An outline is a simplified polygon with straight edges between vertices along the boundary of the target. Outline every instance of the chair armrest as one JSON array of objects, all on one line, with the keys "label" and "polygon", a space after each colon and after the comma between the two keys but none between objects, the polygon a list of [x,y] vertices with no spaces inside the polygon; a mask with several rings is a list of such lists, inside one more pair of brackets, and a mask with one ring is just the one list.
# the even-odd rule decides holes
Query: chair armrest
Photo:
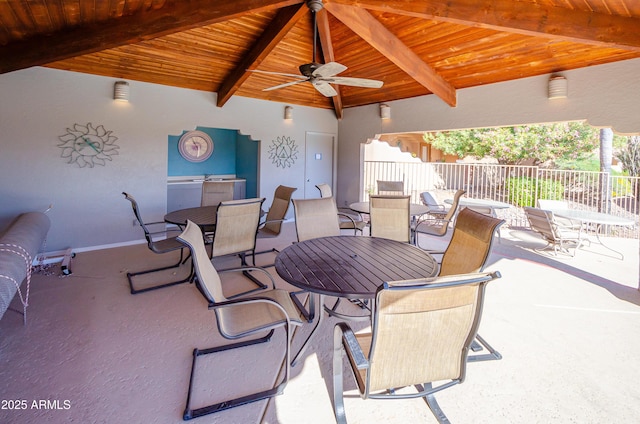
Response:
[{"label": "chair armrest", "polygon": [[350,217],[349,215],[344,213],[339,212],[336,214],[340,217],[343,217],[350,221],[354,226],[354,228],[356,224],[354,223],[356,222],[351,215]]},{"label": "chair armrest", "polygon": [[275,284],[275,280],[271,274],[265,269],[261,267],[247,266],[242,266],[244,267],[229,268],[217,270],[218,273],[234,272],[238,272],[257,271],[265,273],[268,277],[270,279],[272,288],[274,289],[276,288]]},{"label": "chair armrest", "polygon": [[260,303],[267,303],[277,308],[282,314],[287,323],[287,327],[291,327],[291,320],[289,316],[284,308],[281,304],[274,300],[269,298],[256,296],[256,297],[241,298],[233,299],[222,302],[213,303],[209,303],[208,309],[215,309],[227,307],[232,307],[239,304]]},{"label": "chair armrest", "polygon": [[258,229],[260,229],[264,228],[265,225],[269,223],[275,223],[279,222],[282,223],[286,221],[285,217],[284,219],[280,219],[266,220],[260,223],[259,222]]},{"label": "chair armrest", "polygon": [[357,368],[358,369],[365,369],[369,368],[369,363],[351,328],[347,323],[341,322],[334,327],[334,350],[341,342],[351,353],[351,357]]}]

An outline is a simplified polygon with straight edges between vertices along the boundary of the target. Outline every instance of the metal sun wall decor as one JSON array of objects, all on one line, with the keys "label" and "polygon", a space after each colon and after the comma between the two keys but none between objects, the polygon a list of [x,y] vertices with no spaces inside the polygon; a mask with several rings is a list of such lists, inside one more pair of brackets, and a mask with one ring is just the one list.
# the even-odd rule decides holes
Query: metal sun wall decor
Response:
[{"label": "metal sun wall decor", "polygon": [[297,159],[298,149],[294,139],[284,136],[272,140],[269,150],[269,157],[276,166],[284,168],[291,167]]},{"label": "metal sun wall decor", "polygon": [[80,167],[93,167],[97,165],[105,166],[107,160],[112,160],[111,156],[118,154],[119,146],[114,144],[118,137],[112,136],[112,131],[108,131],[101,125],[94,127],[90,122],[85,125],[74,124],[72,128],[66,128],[66,134],[58,137],[61,142],[58,146],[62,149],[61,157],[67,159],[67,163],[75,163]]}]

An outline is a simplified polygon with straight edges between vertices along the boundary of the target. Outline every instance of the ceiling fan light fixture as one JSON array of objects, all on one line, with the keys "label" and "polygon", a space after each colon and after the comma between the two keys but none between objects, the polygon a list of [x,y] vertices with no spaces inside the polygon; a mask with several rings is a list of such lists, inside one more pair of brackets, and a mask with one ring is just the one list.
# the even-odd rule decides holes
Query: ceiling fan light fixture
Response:
[{"label": "ceiling fan light fixture", "polygon": [[568,94],[568,87],[567,80],[564,76],[558,75],[552,75],[549,80],[548,85],[548,99],[554,99],[567,98]]},{"label": "ceiling fan light fixture", "polygon": [[380,118],[384,120],[387,120],[391,118],[391,110],[389,105],[385,104],[380,104]]}]

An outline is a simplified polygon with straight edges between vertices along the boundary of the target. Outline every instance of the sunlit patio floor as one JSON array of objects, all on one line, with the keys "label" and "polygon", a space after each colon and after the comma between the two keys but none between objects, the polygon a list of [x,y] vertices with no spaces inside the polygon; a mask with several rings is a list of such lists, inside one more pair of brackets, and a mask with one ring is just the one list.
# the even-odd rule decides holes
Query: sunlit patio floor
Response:
[{"label": "sunlit patio floor", "polygon": [[[119,248],[80,253],[71,262],[72,275],[62,277],[57,267],[33,275],[27,322],[24,327],[17,297],[0,322],[0,423],[182,423],[193,349],[228,343],[217,334],[214,315],[193,285],[185,284],[133,296],[129,292],[125,273],[168,261],[163,255],[153,255],[143,244]],[[606,243],[625,254],[624,261],[595,243],[582,249],[573,257],[537,253],[531,249],[545,245],[538,237],[523,229],[502,228],[501,243],[495,243],[488,270],[499,270],[503,277],[489,285],[479,333],[501,353],[504,359],[468,364],[466,381],[435,396],[452,423],[636,423],[640,414],[640,309],[638,240],[606,238]],[[292,369],[290,382],[282,396],[192,420],[196,423],[334,423],[331,399],[332,330],[337,319],[326,319],[300,364]],[[280,333],[269,343],[204,360],[196,381],[194,401],[199,406],[271,385],[279,370],[283,337]],[[352,378],[347,376],[346,413],[350,423],[433,423],[437,422],[422,400],[391,401],[362,400],[357,396]],[[292,223],[287,223],[284,234],[276,239],[259,239],[259,248],[288,246],[296,235]],[[447,239],[421,237],[421,246],[436,249],[446,246]],[[226,287],[246,284],[246,278],[224,275]],[[305,326],[294,335],[294,350],[310,330]],[[220,268],[233,265],[237,259],[230,258],[215,262]],[[258,263],[273,262],[274,254],[259,255]],[[278,287],[293,289],[277,277]],[[158,282],[175,275],[153,276]],[[363,329],[364,323],[353,323],[354,329]],[[188,266],[178,272],[188,273]]]}]

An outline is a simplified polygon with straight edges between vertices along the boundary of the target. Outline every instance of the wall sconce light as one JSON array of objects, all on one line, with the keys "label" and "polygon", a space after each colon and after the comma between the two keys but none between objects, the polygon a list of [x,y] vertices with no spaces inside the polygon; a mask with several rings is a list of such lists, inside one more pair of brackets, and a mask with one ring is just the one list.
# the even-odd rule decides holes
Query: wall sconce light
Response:
[{"label": "wall sconce light", "polygon": [[117,81],[114,85],[114,100],[128,102],[129,98],[130,90],[129,83],[125,81]]},{"label": "wall sconce light", "polygon": [[292,120],[293,116],[292,114],[293,108],[292,106],[285,106],[284,113],[284,119],[287,120]]},{"label": "wall sconce light", "polygon": [[390,106],[386,104],[380,104],[380,115],[381,119],[386,120],[391,118],[391,113]]},{"label": "wall sconce light", "polygon": [[554,75],[550,77],[548,84],[548,99],[552,99],[567,98],[568,89],[567,80],[565,77],[558,75]]}]

